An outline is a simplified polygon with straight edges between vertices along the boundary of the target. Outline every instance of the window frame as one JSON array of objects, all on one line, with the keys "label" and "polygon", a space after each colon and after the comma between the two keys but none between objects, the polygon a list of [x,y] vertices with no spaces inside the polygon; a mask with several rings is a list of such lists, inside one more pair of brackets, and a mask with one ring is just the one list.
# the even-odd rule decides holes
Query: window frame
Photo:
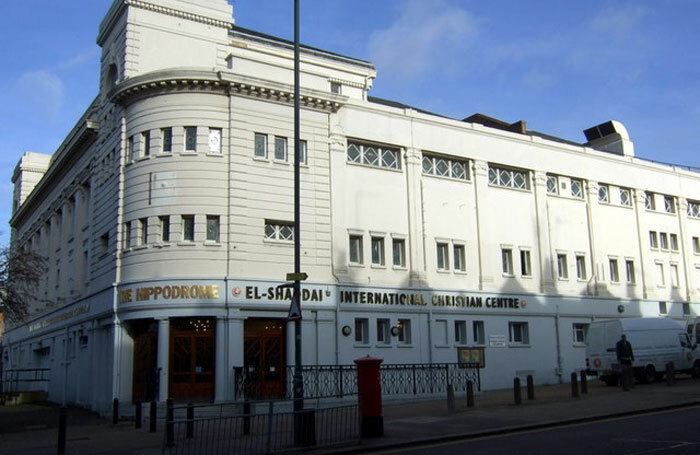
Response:
[{"label": "window frame", "polygon": [[[294,242],[294,223],[290,221],[278,220],[265,219],[264,226],[264,235],[263,237],[265,241],[273,242],[277,242],[289,244]],[[288,237],[283,234],[283,228],[287,228],[291,231]]]},{"label": "window frame", "polygon": [[589,327],[589,323],[572,323],[572,327],[573,343],[574,346],[585,346],[587,343],[587,334]]},{"label": "window frame", "polygon": [[173,135],[173,131],[172,127],[161,128],[161,153],[168,154],[172,154],[172,148],[173,140],[172,142]]},{"label": "window frame", "polygon": [[627,284],[632,285],[636,284],[636,275],[635,271],[634,260],[632,259],[625,259],[626,279]]},{"label": "window frame", "polygon": [[609,278],[611,283],[620,283],[619,270],[618,259],[616,258],[609,258]]},{"label": "window frame", "polygon": [[586,260],[586,255],[577,254],[575,255],[576,267],[577,279],[581,281],[587,281]]},{"label": "window frame", "polygon": [[150,156],[151,142],[151,137],[150,130],[146,130],[141,133],[141,139],[142,157],[146,157]]},{"label": "window frame", "polygon": [[436,267],[437,271],[445,272],[450,270],[449,243],[445,241],[436,241]]},{"label": "window frame", "polygon": [[[267,134],[256,132],[254,134],[254,144],[253,148],[254,154],[254,158],[263,159],[268,159],[268,138]],[[262,154],[259,154],[259,151],[262,151]]]},{"label": "window frame", "polygon": [[[406,243],[405,238],[392,237],[392,264],[394,268],[407,268],[406,261],[405,247]],[[399,263],[396,262],[397,256],[397,250],[399,254]]]},{"label": "window frame", "polygon": [[472,320],[472,339],[474,344],[477,345],[482,346],[486,344],[485,320]]},{"label": "window frame", "polygon": [[[185,126],[184,129],[184,145],[183,143],[185,153],[197,153],[197,126]],[[193,148],[190,148],[190,140],[194,141]],[[189,134],[192,133],[192,135]]]},{"label": "window frame", "polygon": [[513,262],[512,251],[512,247],[501,247],[502,271],[502,275],[509,277],[514,277]]},{"label": "window frame", "polygon": [[531,256],[531,250],[529,249],[520,248],[520,261],[521,277],[532,277]]},{"label": "window frame", "polygon": [[[220,226],[220,221],[221,217],[218,215],[206,215],[206,241],[211,242],[220,243],[220,237],[221,231]],[[215,232],[210,232],[210,228],[215,228]]]},{"label": "window frame", "polygon": [[[349,236],[349,245],[348,264],[353,265],[361,266],[364,264],[363,251],[363,235],[359,234],[355,234],[351,233]],[[353,260],[353,250],[356,255],[356,260]],[[355,241],[355,249],[353,246],[353,241]]]},{"label": "window frame", "polygon": [[600,184],[599,182],[598,189],[598,201],[602,203],[610,203],[610,196],[609,185],[605,184]]},{"label": "window frame", "polygon": [[557,278],[560,280],[569,280],[568,271],[568,266],[567,253],[557,252]]},{"label": "window frame", "polygon": [[355,344],[366,345],[370,345],[369,336],[369,318],[354,318]]},{"label": "window frame", "polygon": [[170,218],[169,214],[164,216],[159,216],[159,224],[160,238],[161,242],[165,243],[170,241]]},{"label": "window frame", "polygon": [[371,265],[375,267],[386,267],[385,248],[385,236],[375,234],[371,234]]},{"label": "window frame", "polygon": [[621,187],[620,189],[619,187],[620,205],[628,207],[632,207],[632,192],[630,189]]},{"label": "window frame", "polygon": [[649,191],[645,191],[645,210],[656,211],[655,195],[654,193]]},{"label": "window frame", "polygon": [[[530,178],[530,171],[528,170],[507,167],[489,163],[487,172],[488,180],[488,184],[491,186],[521,190],[527,191],[531,191]],[[521,176],[523,181],[522,185],[516,184],[515,180],[516,176]]]},{"label": "window frame", "polygon": [[195,238],[195,215],[181,215],[181,240],[184,242],[194,242]]},{"label": "window frame", "polygon": [[468,345],[468,341],[467,320],[455,320],[453,326],[454,324],[454,339],[455,345],[464,346]]},{"label": "window frame", "polygon": [[375,326],[376,328],[376,342],[378,346],[391,345],[391,320],[388,318],[377,318]]},{"label": "window frame", "polygon": [[[353,140],[348,140],[346,150],[346,163],[356,165],[367,166],[367,167],[400,171],[402,170],[401,159],[401,149],[388,146],[375,144]],[[393,155],[394,165],[386,165],[385,155]],[[351,159],[351,148],[357,151],[357,159]],[[368,158],[370,148],[375,155],[374,159]]]},{"label": "window frame", "polygon": [[464,244],[460,243],[453,243],[452,254],[453,252],[453,268],[455,272],[466,272],[466,248]]},{"label": "window frame", "polygon": [[[570,181],[570,193],[573,198],[580,199],[584,199],[584,190],[583,179],[571,178]],[[576,188],[576,191],[573,189]]]},{"label": "window frame", "polygon": [[138,220],[139,224],[139,246],[143,246],[148,244],[148,218],[141,218]]},{"label": "window frame", "polygon": [[650,230],[649,232],[649,236],[650,248],[655,250],[659,248],[658,235],[657,231]]},{"label": "window frame", "polygon": [[[273,160],[277,162],[288,162],[288,141],[286,137],[274,135],[274,145]],[[278,151],[281,149],[282,157],[278,157]]]},{"label": "window frame", "polygon": [[[219,155],[223,153],[223,143],[222,145],[223,137],[223,132],[222,128],[209,127],[209,130],[207,139],[208,153]],[[218,149],[212,149],[212,139],[218,136]]]},{"label": "window frame", "polygon": [[407,346],[412,344],[411,319],[405,318],[399,318],[397,324],[398,331],[397,340],[397,344]]},{"label": "window frame", "polygon": [[675,197],[666,195],[664,195],[664,209],[665,213],[674,214],[676,213],[675,204]]},{"label": "window frame", "polygon": [[558,176],[554,175],[547,174],[546,177],[546,190],[547,194],[559,195],[559,183]]},{"label": "window frame", "polygon": [[[468,159],[464,159],[435,154],[428,152],[422,152],[421,164],[422,174],[427,175],[432,177],[445,178],[458,181],[464,181],[468,182],[471,180],[470,169],[470,162]],[[444,175],[438,171],[438,165],[442,163],[443,161],[447,167]],[[455,169],[458,169],[461,168],[463,172],[463,176],[459,177]]]},{"label": "window frame", "polygon": [[[530,346],[529,331],[529,323],[524,321],[508,321],[509,333],[509,346]],[[520,337],[520,340],[516,339]]]}]

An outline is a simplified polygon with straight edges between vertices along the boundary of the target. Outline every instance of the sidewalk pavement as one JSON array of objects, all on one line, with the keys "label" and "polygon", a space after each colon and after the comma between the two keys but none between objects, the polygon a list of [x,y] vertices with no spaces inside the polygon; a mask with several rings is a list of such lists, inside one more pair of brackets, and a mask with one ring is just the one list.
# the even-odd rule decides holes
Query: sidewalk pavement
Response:
[{"label": "sidewalk pavement", "polygon": [[[448,413],[446,400],[398,402],[385,400],[384,408],[385,437],[362,440],[358,445],[319,449],[305,452],[311,454],[332,453],[336,455],[362,453],[372,450],[407,447],[422,442],[442,442],[460,438],[483,436],[585,421],[700,404],[700,381],[688,378],[680,378],[673,387],[662,383],[639,385],[626,393],[615,387],[608,387],[597,381],[588,382],[589,393],[572,399],[570,384],[535,387],[535,400],[528,401],[523,387],[521,405],[515,406],[511,389],[484,392],[475,396],[475,408],[467,408],[465,394],[458,394],[456,412]],[[147,421],[140,430],[133,429],[133,422],[123,422],[116,426],[85,411],[71,410],[67,434],[67,454],[118,454],[147,455],[160,453],[163,440],[163,422],[159,421],[158,433],[149,433]],[[25,405],[17,407],[0,407],[0,455],[21,453],[25,455],[56,454],[57,431],[55,427],[58,411],[55,407]]]}]

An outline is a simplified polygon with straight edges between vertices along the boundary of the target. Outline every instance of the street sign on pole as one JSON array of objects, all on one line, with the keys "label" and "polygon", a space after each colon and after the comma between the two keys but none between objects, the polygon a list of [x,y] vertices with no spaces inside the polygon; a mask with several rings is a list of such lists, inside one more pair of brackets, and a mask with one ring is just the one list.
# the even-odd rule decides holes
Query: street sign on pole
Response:
[{"label": "street sign on pole", "polygon": [[302,281],[306,280],[308,278],[308,274],[305,272],[301,272],[299,273],[287,273],[286,278],[287,281],[298,281],[296,280]]},{"label": "street sign on pole", "polygon": [[295,293],[292,298],[288,315],[287,320],[290,321],[299,321],[302,319],[299,299],[298,294]]}]

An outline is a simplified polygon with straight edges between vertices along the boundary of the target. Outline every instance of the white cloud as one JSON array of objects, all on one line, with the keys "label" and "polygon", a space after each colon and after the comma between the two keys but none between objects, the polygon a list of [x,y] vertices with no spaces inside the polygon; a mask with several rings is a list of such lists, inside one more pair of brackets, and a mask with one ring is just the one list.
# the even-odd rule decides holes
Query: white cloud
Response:
[{"label": "white cloud", "polygon": [[602,11],[592,20],[590,27],[592,31],[597,32],[606,33],[615,36],[622,37],[634,32],[637,26],[646,15],[648,11],[646,8],[636,5],[624,5]]},{"label": "white cloud", "polygon": [[395,78],[404,79],[416,79],[435,70],[442,72],[454,71],[462,66],[465,58],[464,52],[475,39],[478,34],[477,20],[468,12],[457,6],[448,4],[443,0],[409,0],[402,5],[401,14],[390,26],[372,33],[369,39],[368,49],[371,60],[377,63],[381,71],[385,71]]},{"label": "white cloud", "polygon": [[32,107],[39,110],[44,111],[49,118],[54,119],[57,117],[64,102],[64,85],[61,79],[51,72],[44,70],[28,72],[21,75],[17,83],[17,87],[25,100]]},{"label": "white cloud", "polygon": [[95,46],[87,50],[78,54],[77,54],[70,58],[55,65],[55,70],[66,70],[79,65],[96,57],[99,55],[99,48]]}]

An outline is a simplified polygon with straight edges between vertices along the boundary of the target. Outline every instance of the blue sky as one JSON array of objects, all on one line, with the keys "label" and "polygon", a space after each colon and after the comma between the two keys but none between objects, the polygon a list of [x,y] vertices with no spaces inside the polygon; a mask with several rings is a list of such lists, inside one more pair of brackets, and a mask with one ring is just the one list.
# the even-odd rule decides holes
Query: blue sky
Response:
[{"label": "blue sky", "polygon": [[[371,94],[460,119],[477,111],[509,122],[526,119],[528,128],[583,143],[583,129],[614,118],[626,125],[639,157],[700,167],[697,145],[700,130],[700,2],[689,0],[586,1],[536,0],[526,2],[459,0],[302,0],[302,41],[306,44],[374,62],[379,74]],[[112,0],[2,0],[0,18],[0,148],[0,244],[7,243],[12,195],[11,175],[17,161],[25,150],[52,154],[97,93],[100,50],[95,43],[98,26]],[[292,40],[293,0],[233,0],[236,25]]]}]

